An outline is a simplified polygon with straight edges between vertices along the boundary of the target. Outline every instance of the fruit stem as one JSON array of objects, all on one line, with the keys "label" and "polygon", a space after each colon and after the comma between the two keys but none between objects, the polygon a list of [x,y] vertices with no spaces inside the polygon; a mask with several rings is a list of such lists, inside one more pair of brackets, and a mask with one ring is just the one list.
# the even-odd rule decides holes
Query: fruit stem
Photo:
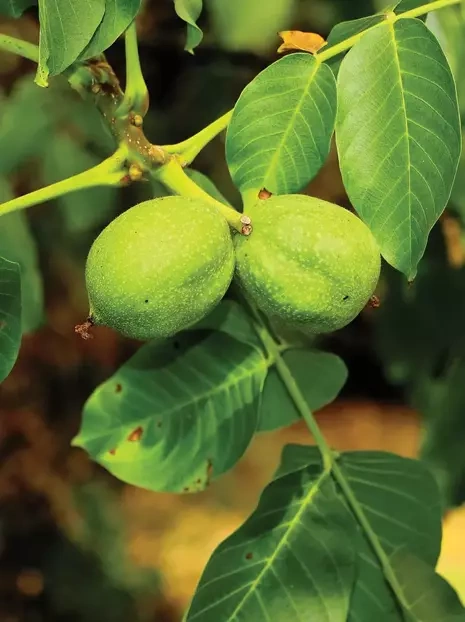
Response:
[{"label": "fruit stem", "polygon": [[131,113],[134,115],[139,115],[143,118],[147,112],[149,104],[149,95],[146,83],[141,69],[137,38],[136,22],[134,20],[125,32],[126,79],[126,89],[121,103],[116,112],[116,116],[121,117],[125,117]]},{"label": "fruit stem", "polygon": [[15,211],[27,208],[75,191],[98,186],[120,186],[126,184],[127,168],[126,170],[125,162],[127,151],[125,147],[120,147],[114,154],[96,166],[81,173],[19,197],[6,202],[0,205],[0,216]]},{"label": "fruit stem", "polygon": [[193,136],[177,144],[162,146],[166,152],[177,155],[179,160],[183,166],[189,165],[206,145],[218,135],[222,131],[227,127],[232,117],[233,109],[226,113]]},{"label": "fruit stem", "polygon": [[307,403],[282,355],[283,348],[277,343],[265,325],[259,312],[255,305],[242,293],[240,294],[243,299],[253,318],[255,329],[269,356],[274,360],[277,372],[281,380],[300,414],[304,420],[318,447],[322,457],[324,470],[330,472],[335,461],[335,454],[329,446],[316,421],[313,416]]},{"label": "fruit stem", "polygon": [[174,194],[200,198],[201,199],[217,208],[227,221],[230,227],[241,233],[244,227],[244,218],[249,219],[231,207],[224,204],[212,197],[193,181],[185,172],[176,156],[172,156],[169,162],[155,170],[151,171],[152,176],[163,184],[169,190]]}]

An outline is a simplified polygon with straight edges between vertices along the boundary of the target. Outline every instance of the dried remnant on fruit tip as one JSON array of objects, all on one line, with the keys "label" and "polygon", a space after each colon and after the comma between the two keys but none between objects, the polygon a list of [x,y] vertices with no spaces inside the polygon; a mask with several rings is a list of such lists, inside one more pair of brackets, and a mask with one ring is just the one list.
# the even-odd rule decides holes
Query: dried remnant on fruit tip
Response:
[{"label": "dried remnant on fruit tip", "polygon": [[91,328],[95,325],[95,323],[90,313],[87,319],[83,324],[75,325],[75,332],[80,335],[82,339],[87,340],[94,338],[90,332]]},{"label": "dried remnant on fruit tip", "polygon": [[291,328],[310,334],[330,332],[342,328],[358,315],[372,297],[379,278],[381,261],[378,247],[370,231],[358,217],[341,207],[312,197],[301,195],[277,195],[256,203],[248,210],[255,227],[253,234],[248,240],[236,235],[236,277],[247,294],[272,320]]},{"label": "dried remnant on fruit tip", "polygon": [[234,250],[228,224],[214,206],[199,199],[170,196],[144,202],[128,210],[115,219],[98,237],[90,250],[86,266],[86,282],[94,323],[111,327],[128,337],[144,340],[169,337],[199,321],[213,309],[223,297],[231,281],[235,264]]}]

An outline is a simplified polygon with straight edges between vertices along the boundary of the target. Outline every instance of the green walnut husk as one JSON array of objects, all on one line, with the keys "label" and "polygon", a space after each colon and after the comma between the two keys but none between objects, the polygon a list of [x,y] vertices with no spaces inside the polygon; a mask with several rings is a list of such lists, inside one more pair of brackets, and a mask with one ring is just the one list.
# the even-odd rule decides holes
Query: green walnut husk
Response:
[{"label": "green walnut husk", "polygon": [[93,324],[109,326],[127,337],[144,340],[169,337],[199,321],[211,311],[223,297],[231,281],[234,270],[234,249],[228,224],[224,218],[214,207],[197,199],[172,196],[144,202],[133,207],[111,222],[96,239],[89,253],[86,266],[86,282],[90,306],[90,319]]},{"label": "green walnut husk", "polygon": [[236,278],[248,297],[277,324],[302,331],[310,335],[330,332],[343,328],[357,316],[372,296],[380,275],[380,254],[375,239],[365,224],[357,217],[341,207],[319,199],[302,195],[282,195],[260,200],[246,211],[253,221],[253,231],[249,237],[236,236]]}]

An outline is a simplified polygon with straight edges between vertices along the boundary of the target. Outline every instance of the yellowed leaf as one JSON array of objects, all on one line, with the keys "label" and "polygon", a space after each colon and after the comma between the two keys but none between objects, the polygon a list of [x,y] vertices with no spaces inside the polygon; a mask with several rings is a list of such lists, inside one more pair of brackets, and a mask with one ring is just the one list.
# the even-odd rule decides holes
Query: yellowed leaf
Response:
[{"label": "yellowed leaf", "polygon": [[282,38],[283,42],[280,46],[277,51],[279,53],[295,50],[300,50],[314,54],[328,43],[323,37],[316,33],[310,33],[294,30],[289,31],[282,31],[277,34]]}]

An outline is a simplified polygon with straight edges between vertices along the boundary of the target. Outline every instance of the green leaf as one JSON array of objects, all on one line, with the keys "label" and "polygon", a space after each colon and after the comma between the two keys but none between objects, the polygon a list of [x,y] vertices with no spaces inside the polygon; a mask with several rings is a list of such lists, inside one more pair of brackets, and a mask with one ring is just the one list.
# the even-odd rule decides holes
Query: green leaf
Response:
[{"label": "green leaf", "polygon": [[[42,322],[44,313],[43,302],[43,287],[41,275],[38,263],[38,254],[35,241],[30,231],[28,221],[24,212],[20,211],[0,216],[0,255],[12,262],[19,264],[21,273],[22,329],[23,334],[31,332],[37,328]],[[8,182],[0,177],[0,203],[12,199],[12,194]]]},{"label": "green leaf", "polygon": [[21,326],[21,290],[20,269],[19,265],[0,256],[0,382],[2,382],[9,374],[16,360],[20,345],[22,333]]},{"label": "green leaf", "polygon": [[187,36],[185,46],[185,50],[192,54],[195,47],[199,45],[203,37],[203,33],[199,26],[196,23],[202,11],[203,0],[174,0],[174,4],[175,10],[178,16],[187,23]]},{"label": "green leaf", "polygon": [[0,14],[15,18],[17,18],[21,16],[25,10],[32,6],[37,6],[37,0],[0,0]]},{"label": "green leaf", "polygon": [[350,199],[359,214],[373,232],[387,261],[411,279],[415,278],[418,263],[424,252],[430,230],[442,212],[449,198],[461,151],[461,137],[455,85],[445,57],[437,41],[425,25],[418,20],[404,19],[381,25],[364,35],[343,60],[338,77],[338,115],[336,125],[336,135],[344,184]]},{"label": "green leaf", "polygon": [[105,0],[83,0],[77,5],[76,0],[39,0],[39,19],[40,23],[39,62],[35,82],[40,86],[47,86],[49,76],[57,75],[63,72],[75,61],[90,42],[104,16],[105,10]]},{"label": "green leaf", "polygon": [[406,12],[420,7],[425,6],[436,0],[402,0],[397,3],[393,10],[398,15]]},{"label": "green leaf", "polygon": [[85,59],[99,55],[112,45],[118,38],[128,27],[132,22],[136,16],[140,8],[141,0],[105,0],[105,12],[103,18],[89,43],[80,54],[78,58]]},{"label": "green leaf", "polygon": [[400,584],[405,605],[404,609],[407,614],[406,622],[463,622],[465,618],[465,610],[455,590],[430,566],[417,557],[398,549],[390,556],[389,561]]},{"label": "green leaf", "polygon": [[227,160],[233,181],[242,193],[248,193],[252,195],[264,187],[274,194],[294,193],[302,189],[316,174],[327,158],[334,126],[336,109],[336,86],[333,73],[327,65],[319,63],[311,54],[295,53],[278,60],[263,71],[245,88],[236,104],[227,134],[226,149]]},{"label": "green leaf", "polygon": [[[344,362],[336,355],[324,352],[299,349],[286,351],[283,356],[307,402],[310,410],[315,411],[330,403],[335,399],[346,382],[348,373]],[[268,374],[262,398],[259,431],[267,431],[290,425],[301,418],[294,404],[282,382],[275,367],[272,367]]]},{"label": "green leaf", "polygon": [[[89,231],[102,224],[107,222],[118,206],[118,192],[116,188],[108,187],[98,187],[90,189],[81,190],[63,195],[56,199],[67,230],[74,233],[79,233]],[[56,133],[47,141],[42,162],[42,178],[45,185],[51,184],[82,172],[95,166],[101,161],[98,157],[90,153],[82,146],[68,136]]]},{"label": "green leaf", "polygon": [[325,51],[331,47],[351,37],[373,28],[380,24],[386,20],[386,14],[378,14],[349,21],[342,22],[336,25],[331,31],[327,39],[327,44],[324,49]]},{"label": "green leaf", "polygon": [[73,444],[84,448],[99,463],[121,480],[155,491],[193,492],[204,489],[212,476],[217,477],[232,467],[242,455],[249,444],[257,427],[259,400],[269,363],[258,349],[244,345],[224,334],[217,332],[200,342],[194,340],[194,333],[184,333],[172,340],[162,343],[150,343],[144,346],[107,381],[95,390],[85,406],[82,427]]},{"label": "green leaf", "polygon": [[283,456],[281,472],[263,493],[257,508],[240,529],[220,545],[211,558],[203,574],[186,618],[187,622],[229,622],[240,620],[259,622],[282,622],[293,620],[305,620],[323,622],[345,622],[348,615],[356,568],[353,541],[357,538],[356,525],[340,496],[329,474],[321,472],[317,450],[313,449],[313,464],[294,472],[290,471],[294,464],[291,447]]},{"label": "green leaf", "polygon": [[220,331],[241,342],[261,350],[262,344],[255,330],[250,317],[240,304],[232,300],[223,299],[219,305],[205,318],[193,327],[193,330],[203,330],[207,329]]},{"label": "green leaf", "polygon": [[226,2],[222,0],[207,0],[208,12],[216,39],[223,48],[233,51],[246,51],[258,54],[267,54],[273,46],[277,49],[278,43],[277,32],[292,26],[297,4],[296,0],[234,0],[234,2]]},{"label": "green leaf", "polygon": [[[431,474],[422,463],[383,452],[349,452],[342,454],[339,465],[353,492],[356,502],[363,511],[375,538],[386,556],[386,563],[389,567],[389,556],[401,549],[416,557],[434,569],[439,555],[441,540],[441,509],[437,486]],[[386,581],[384,570],[365,536],[360,532],[353,544],[358,548],[359,562],[358,576],[352,596],[349,622],[357,622],[361,620],[401,620],[399,613],[399,595],[394,596]]]}]

